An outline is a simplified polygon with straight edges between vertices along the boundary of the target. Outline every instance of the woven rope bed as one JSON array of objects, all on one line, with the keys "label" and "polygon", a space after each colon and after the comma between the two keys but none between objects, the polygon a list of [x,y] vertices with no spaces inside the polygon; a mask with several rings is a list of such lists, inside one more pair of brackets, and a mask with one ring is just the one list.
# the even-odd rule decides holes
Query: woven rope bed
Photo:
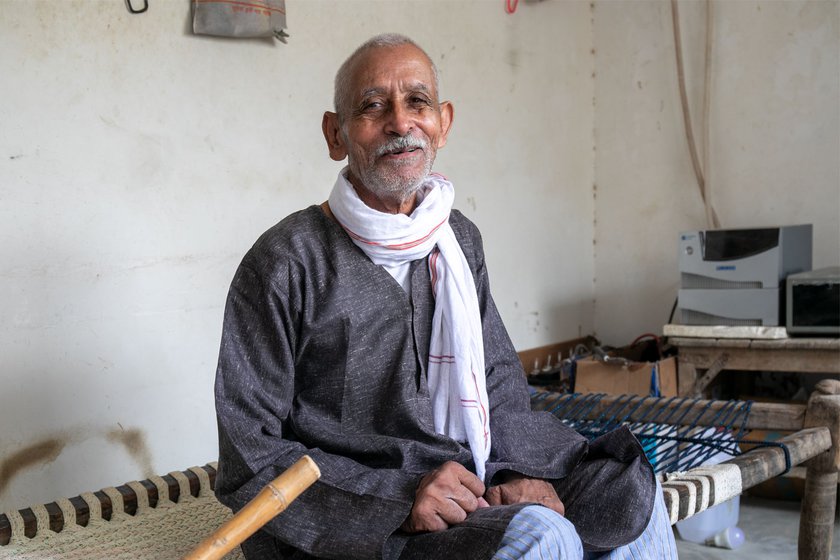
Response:
[{"label": "woven rope bed", "polygon": [[[0,560],[164,560],[180,558],[231,517],[230,511],[218,502],[213,493],[216,465],[212,464],[124,485],[0,515]],[[794,431],[774,446],[757,448],[718,465],[660,473],[666,504],[672,524],[734,497],[753,486],[803,464],[807,466],[806,483],[800,521],[799,557],[803,559],[828,559],[832,541],[840,456],[836,442],[840,428],[840,381],[822,381],[807,406],[794,404],[754,404],[742,428]],[[620,422],[648,422],[651,409],[658,407],[667,412],[678,404],[663,399],[636,397],[603,397],[578,416],[595,421],[610,410],[613,418],[617,401],[623,398]],[[687,406],[689,413],[672,416],[684,420],[690,417],[693,426],[715,426],[720,422],[720,410],[728,404],[715,401],[693,400]],[[562,418],[563,403],[573,396],[536,390],[532,395],[532,408],[551,411]],[[238,547],[224,558],[243,559]]]},{"label": "woven rope bed", "polygon": [[[837,443],[840,432],[840,380],[825,380],[818,383],[807,405],[791,404],[752,403],[748,414],[739,418],[739,430],[773,430],[794,432],[777,441],[760,446],[719,464],[660,472],[667,510],[672,524],[733,498],[755,485],[783,474],[800,465],[806,466],[804,497],[802,503],[798,544],[800,559],[829,559],[833,535],[840,454]],[[671,399],[651,397],[600,395],[598,399],[534,389],[531,398],[532,409],[550,411],[579,430],[581,421],[608,426],[626,424],[638,435],[636,428],[647,426],[653,421],[679,426],[689,426],[689,431],[729,424],[721,421],[722,411],[732,409],[732,402],[697,399]],[[640,441],[651,438],[651,432],[641,430]],[[689,438],[692,448],[700,443],[699,438]]]},{"label": "woven rope bed", "polygon": [[[0,559],[43,560],[163,560],[180,558],[232,516],[230,510],[218,502],[213,493],[217,464],[211,463],[203,467],[193,467],[187,470],[145,480],[129,482],[123,486],[106,488],[94,493],[84,493],[79,496],[0,515]],[[228,560],[244,559],[238,548],[224,557]]]}]

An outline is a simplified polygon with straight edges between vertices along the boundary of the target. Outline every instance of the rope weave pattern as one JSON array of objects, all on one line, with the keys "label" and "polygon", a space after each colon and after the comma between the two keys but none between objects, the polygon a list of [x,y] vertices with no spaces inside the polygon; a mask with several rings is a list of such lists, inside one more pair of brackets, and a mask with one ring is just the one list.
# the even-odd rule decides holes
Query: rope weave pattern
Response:
[{"label": "rope weave pattern", "polygon": [[[31,506],[39,529],[31,540],[24,535],[24,519],[18,511],[4,512],[11,524],[11,539],[8,545],[0,547],[0,560],[175,560],[182,557],[232,516],[231,511],[216,500],[208,474],[203,468],[193,467],[188,470],[199,477],[200,487],[198,498],[190,494],[189,478],[181,472],[168,473],[178,481],[181,492],[177,503],[170,501],[168,484],[159,476],[148,479],[158,490],[157,507],[151,507],[147,488],[137,480],[125,484],[137,494],[137,509],[134,515],[125,514],[123,496],[115,487],[101,489],[112,500],[111,520],[103,519],[100,500],[92,492],[79,495],[89,506],[90,516],[86,527],[76,523],[76,509],[69,499],[63,498],[56,501],[64,518],[64,528],[59,532],[50,531],[49,513],[43,505]],[[244,560],[240,548],[225,556],[225,560]]]},{"label": "rope weave pattern", "polygon": [[639,440],[656,473],[685,471],[704,464],[721,452],[731,457],[741,454],[738,444],[744,434],[752,403],[748,401],[724,401],[712,418],[710,428],[697,424],[700,418],[709,414],[712,401],[708,401],[705,407],[698,408],[699,399],[677,398],[644,398],[631,395],[621,395],[599,415],[592,414],[606,394],[567,394],[545,391],[531,392],[531,409],[549,411],[566,424],[588,438],[593,439],[624,424]]},{"label": "rope weave pattern", "polygon": [[533,409],[547,411],[583,435],[591,439],[622,425],[636,435],[661,482],[667,511],[672,524],[740,495],[743,491],[741,470],[738,465],[729,463],[715,464],[723,458],[741,455],[738,443],[749,443],[758,447],[780,447],[785,453],[786,472],[791,468],[790,452],[784,443],[769,441],[750,441],[742,439],[753,403],[746,401],[702,401],[698,399],[632,396],[622,395],[606,400],[606,394],[571,394],[531,389],[531,405]]}]

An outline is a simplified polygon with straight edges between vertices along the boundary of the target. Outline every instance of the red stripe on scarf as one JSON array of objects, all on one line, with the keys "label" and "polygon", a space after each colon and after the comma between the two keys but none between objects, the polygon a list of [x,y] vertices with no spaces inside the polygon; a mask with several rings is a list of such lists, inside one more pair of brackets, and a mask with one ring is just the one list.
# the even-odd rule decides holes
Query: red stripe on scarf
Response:
[{"label": "red stripe on scarf", "polygon": [[445,223],[449,220],[448,214],[440,223],[435,226],[426,234],[418,239],[399,244],[389,245],[383,245],[382,243],[369,240],[354,232],[343,224],[341,224],[342,227],[352,238],[368,245],[377,246],[381,246],[389,249],[398,250],[405,250],[410,249],[425,242],[430,237]]},{"label": "red stripe on scarf", "polygon": [[431,285],[433,293],[433,297],[437,298],[437,291],[436,291],[438,279],[437,262],[440,254],[439,250],[436,246],[432,251],[430,258],[430,265]]},{"label": "red stripe on scarf", "polygon": [[[483,404],[479,402],[480,406],[482,423],[484,440],[485,440],[485,447],[487,446],[488,440],[488,435],[487,418],[486,411]],[[475,373],[471,368],[471,373],[475,384],[476,394],[480,395],[481,394],[478,388],[477,383],[477,379]]]},{"label": "red stripe on scarf", "polygon": [[445,218],[424,236],[416,240],[400,244],[392,245],[387,245],[386,248],[397,250],[403,250],[412,248],[423,243],[437,231],[442,225],[448,221],[448,214]]}]

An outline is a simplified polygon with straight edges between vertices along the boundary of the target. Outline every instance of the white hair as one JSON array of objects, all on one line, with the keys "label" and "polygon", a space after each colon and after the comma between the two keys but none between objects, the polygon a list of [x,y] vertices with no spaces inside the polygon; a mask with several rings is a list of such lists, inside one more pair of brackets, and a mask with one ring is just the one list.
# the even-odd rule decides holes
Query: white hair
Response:
[{"label": "white hair", "polygon": [[369,50],[376,48],[410,45],[415,47],[421,51],[429,61],[433,72],[435,92],[439,92],[439,75],[437,67],[426,52],[420,46],[407,36],[395,33],[385,33],[373,37],[357,48],[342,64],[335,76],[334,95],[334,108],[341,122],[346,114],[351,93],[350,91],[353,66],[356,60]]}]

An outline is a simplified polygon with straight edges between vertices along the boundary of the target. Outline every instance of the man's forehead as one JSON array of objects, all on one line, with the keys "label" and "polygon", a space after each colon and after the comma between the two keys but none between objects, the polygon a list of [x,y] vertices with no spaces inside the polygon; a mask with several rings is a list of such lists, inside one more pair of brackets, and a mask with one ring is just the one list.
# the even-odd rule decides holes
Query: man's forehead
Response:
[{"label": "man's forehead", "polygon": [[434,76],[431,62],[422,50],[412,45],[405,45],[374,47],[363,53],[353,67],[352,80],[356,92],[363,93],[389,87],[394,79],[402,82],[401,86],[413,89],[421,89],[431,92],[435,89]]},{"label": "man's forehead", "polygon": [[[423,92],[429,94],[433,94],[433,85],[420,80],[401,80],[397,85],[398,89],[408,91]],[[373,86],[361,90],[359,93],[362,97],[367,97],[386,94],[391,91],[391,87],[387,86]]]}]

